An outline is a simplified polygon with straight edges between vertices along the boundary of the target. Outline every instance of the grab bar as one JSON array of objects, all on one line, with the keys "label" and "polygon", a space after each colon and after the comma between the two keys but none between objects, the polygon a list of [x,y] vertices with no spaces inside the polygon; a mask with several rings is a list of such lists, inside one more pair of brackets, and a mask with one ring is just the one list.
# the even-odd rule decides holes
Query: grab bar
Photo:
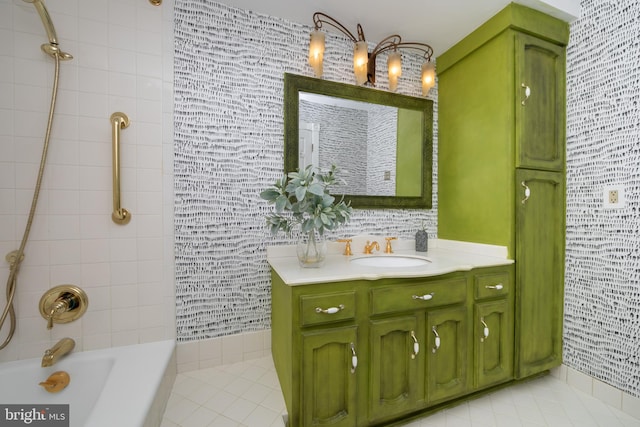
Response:
[{"label": "grab bar", "polygon": [[131,213],[121,206],[120,185],[120,130],[128,127],[130,123],[128,116],[124,113],[120,112],[116,112],[111,115],[110,119],[112,126],[112,148],[113,170],[113,206],[112,219],[116,224],[125,225],[129,223],[131,219]]}]

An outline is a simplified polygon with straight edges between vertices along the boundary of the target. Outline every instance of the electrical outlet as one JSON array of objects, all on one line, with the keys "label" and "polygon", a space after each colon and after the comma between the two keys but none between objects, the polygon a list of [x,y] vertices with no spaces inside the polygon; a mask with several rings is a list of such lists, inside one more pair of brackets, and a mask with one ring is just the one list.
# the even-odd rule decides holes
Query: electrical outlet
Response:
[{"label": "electrical outlet", "polygon": [[605,187],[603,193],[603,207],[606,209],[616,209],[623,208],[626,204],[624,192],[624,187],[617,185]]}]

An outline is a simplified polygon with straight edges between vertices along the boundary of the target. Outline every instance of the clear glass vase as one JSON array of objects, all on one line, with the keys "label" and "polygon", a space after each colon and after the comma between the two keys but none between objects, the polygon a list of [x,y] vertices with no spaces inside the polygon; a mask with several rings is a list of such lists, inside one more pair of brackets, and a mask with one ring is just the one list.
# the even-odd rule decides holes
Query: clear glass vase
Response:
[{"label": "clear glass vase", "polygon": [[299,240],[296,247],[298,260],[301,267],[308,268],[317,268],[322,266],[325,262],[327,251],[327,245],[324,236],[319,235],[316,231],[312,231],[300,235]]}]

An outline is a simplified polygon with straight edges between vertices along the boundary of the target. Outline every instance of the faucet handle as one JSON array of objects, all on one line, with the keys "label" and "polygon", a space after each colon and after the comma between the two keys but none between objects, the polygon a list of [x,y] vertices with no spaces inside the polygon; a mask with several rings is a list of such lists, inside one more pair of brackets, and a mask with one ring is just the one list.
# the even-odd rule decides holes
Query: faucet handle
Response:
[{"label": "faucet handle", "polygon": [[391,242],[392,241],[397,239],[397,237],[385,237],[386,243],[385,253],[389,254],[393,253]]},{"label": "faucet handle", "polygon": [[351,247],[351,243],[352,239],[338,239],[337,242],[346,243],[345,250],[343,254],[346,256],[351,256],[352,254]]}]

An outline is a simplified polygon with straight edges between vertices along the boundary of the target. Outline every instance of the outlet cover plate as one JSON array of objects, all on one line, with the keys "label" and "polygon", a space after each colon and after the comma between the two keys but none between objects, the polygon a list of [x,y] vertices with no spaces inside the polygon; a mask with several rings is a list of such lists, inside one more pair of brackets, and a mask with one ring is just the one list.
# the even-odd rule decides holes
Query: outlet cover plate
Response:
[{"label": "outlet cover plate", "polygon": [[621,185],[611,185],[609,186],[605,186],[602,197],[603,197],[603,207],[606,209],[617,209],[625,207],[626,203],[624,189]]}]

